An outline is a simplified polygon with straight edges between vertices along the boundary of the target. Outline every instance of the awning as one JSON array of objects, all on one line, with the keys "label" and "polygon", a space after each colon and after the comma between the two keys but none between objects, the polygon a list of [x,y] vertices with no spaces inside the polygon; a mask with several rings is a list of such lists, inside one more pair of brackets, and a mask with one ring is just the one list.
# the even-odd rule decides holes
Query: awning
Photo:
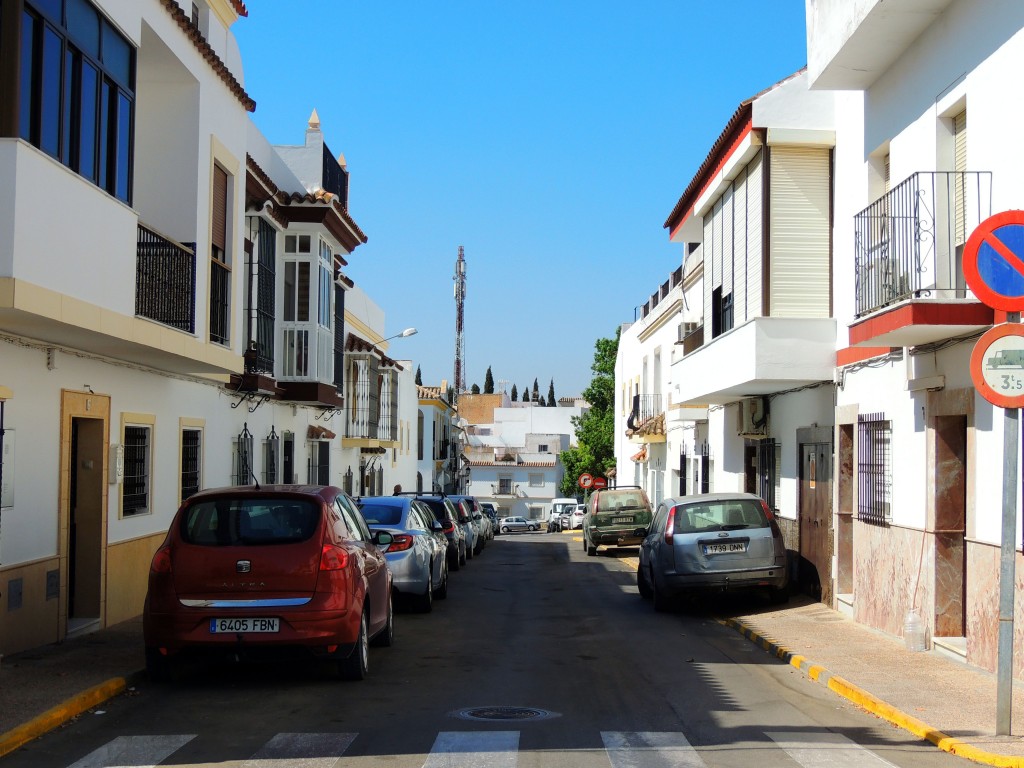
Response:
[{"label": "awning", "polygon": [[648,455],[647,446],[645,445],[642,449],[632,456],[631,455],[631,460],[635,462],[642,463],[647,462]]}]

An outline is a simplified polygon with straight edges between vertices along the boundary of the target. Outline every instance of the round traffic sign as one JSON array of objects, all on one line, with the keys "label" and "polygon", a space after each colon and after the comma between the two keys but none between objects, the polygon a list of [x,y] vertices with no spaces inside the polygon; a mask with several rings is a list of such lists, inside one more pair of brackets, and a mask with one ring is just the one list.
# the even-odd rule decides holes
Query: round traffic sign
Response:
[{"label": "round traffic sign", "polygon": [[593,480],[592,485],[594,489],[603,489],[607,487],[607,480],[602,477],[594,477]]},{"label": "round traffic sign", "polygon": [[963,273],[968,286],[979,300],[990,307],[1006,311],[1021,311],[1024,307],[1024,210],[1011,210],[995,214],[979,224],[970,235],[964,247],[963,256]]},{"label": "round traffic sign", "polygon": [[578,483],[580,487],[586,489],[591,487],[594,482],[594,478],[588,473],[584,473],[579,476]]},{"label": "round traffic sign", "polygon": [[982,397],[994,405],[1005,408],[1024,408],[1024,324],[1006,323],[994,327],[981,336],[976,343],[971,356],[970,371],[975,385]]}]

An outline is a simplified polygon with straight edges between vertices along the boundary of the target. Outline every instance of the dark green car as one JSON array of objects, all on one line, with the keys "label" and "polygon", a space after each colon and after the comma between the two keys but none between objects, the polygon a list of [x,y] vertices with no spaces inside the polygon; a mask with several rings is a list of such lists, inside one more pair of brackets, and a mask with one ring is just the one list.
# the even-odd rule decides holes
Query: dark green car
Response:
[{"label": "dark green car", "polygon": [[583,541],[585,550],[590,557],[596,555],[599,546],[638,546],[644,538],[636,532],[648,527],[652,519],[652,507],[643,489],[638,486],[620,486],[592,492],[587,504],[587,512],[583,521]]}]

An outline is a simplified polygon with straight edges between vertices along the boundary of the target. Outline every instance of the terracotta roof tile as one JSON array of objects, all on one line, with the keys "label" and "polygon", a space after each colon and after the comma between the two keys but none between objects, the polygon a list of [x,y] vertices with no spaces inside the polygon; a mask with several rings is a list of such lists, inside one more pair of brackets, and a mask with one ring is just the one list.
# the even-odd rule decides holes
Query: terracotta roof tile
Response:
[{"label": "terracotta roof tile", "polygon": [[384,365],[393,367],[403,371],[403,367],[398,362],[384,354],[379,348],[362,338],[351,333],[349,333],[346,340],[345,349],[346,352],[363,352],[376,355]]},{"label": "terracotta roof tile", "polygon": [[[245,108],[249,112],[255,112],[256,102],[246,93],[244,89],[200,32],[192,23],[189,17],[175,0],[161,0],[162,4],[177,24],[193,43],[197,49]],[[244,5],[235,0],[238,6],[245,10]]]},{"label": "terracotta roof tile", "polygon": [[244,3],[242,0],[230,0],[233,7],[240,17],[248,17],[248,12]]}]

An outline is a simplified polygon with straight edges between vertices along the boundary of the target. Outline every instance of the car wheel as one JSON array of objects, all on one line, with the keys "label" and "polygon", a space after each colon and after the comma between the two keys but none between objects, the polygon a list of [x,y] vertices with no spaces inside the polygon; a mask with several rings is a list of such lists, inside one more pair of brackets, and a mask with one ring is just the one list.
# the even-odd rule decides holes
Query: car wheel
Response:
[{"label": "car wheel", "polygon": [[671,605],[669,599],[659,587],[652,571],[649,574],[651,586],[653,608],[656,612],[661,613],[667,612],[671,609]]},{"label": "car wheel", "polygon": [[459,561],[460,565],[466,565],[468,558],[465,544],[466,543],[462,542],[459,552]]},{"label": "car wheel", "polygon": [[539,526],[531,525],[527,527],[529,531],[535,531],[539,530]]},{"label": "car wheel", "polygon": [[433,601],[435,594],[432,577],[432,573],[429,573],[427,587],[425,593],[417,598],[417,607],[420,612],[427,613],[432,612]]},{"label": "car wheel", "polygon": [[596,556],[597,554],[598,547],[591,543],[584,535],[584,543],[587,555],[590,556]]},{"label": "car wheel", "polygon": [[788,603],[790,595],[788,587],[783,587],[781,588],[770,588],[768,592],[769,602],[773,605],[783,605]]},{"label": "car wheel", "polygon": [[507,533],[510,531],[509,530],[508,526],[502,526],[501,531],[503,533]]},{"label": "car wheel", "polygon": [[152,682],[172,682],[177,678],[178,666],[176,662],[171,658],[160,653],[159,649],[151,647],[146,647],[145,652],[145,659],[147,675]]},{"label": "car wheel", "polygon": [[645,599],[650,599],[652,596],[652,589],[642,566],[638,566],[636,578],[638,591],[640,596]]},{"label": "car wheel", "polygon": [[438,599],[443,599],[447,598],[448,584],[448,568],[446,562],[442,569],[441,580],[440,586],[435,590],[435,597]]},{"label": "car wheel", "polygon": [[394,640],[394,621],[393,600],[391,594],[389,594],[387,606],[387,617],[385,627],[376,635],[372,639],[371,644],[378,647],[392,647]]},{"label": "car wheel", "polygon": [[472,559],[475,553],[475,547],[470,547],[468,544],[466,547],[465,558],[467,561]]},{"label": "car wheel", "polygon": [[355,646],[349,657],[338,662],[338,673],[341,678],[347,680],[363,680],[367,676],[368,670],[369,645],[368,640],[368,622],[365,607],[360,622],[359,631]]}]

